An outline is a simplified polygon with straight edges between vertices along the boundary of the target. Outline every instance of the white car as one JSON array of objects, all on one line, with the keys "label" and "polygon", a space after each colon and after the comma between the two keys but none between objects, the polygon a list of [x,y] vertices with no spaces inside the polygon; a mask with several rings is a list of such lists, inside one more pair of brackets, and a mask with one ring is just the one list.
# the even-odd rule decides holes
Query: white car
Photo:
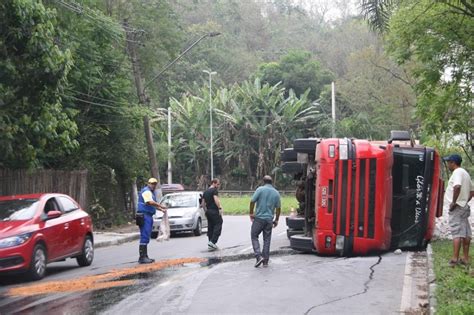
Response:
[{"label": "white car", "polygon": [[[168,216],[170,225],[170,232],[193,232],[195,236],[201,235],[203,228],[207,228],[208,224],[204,210],[201,206],[202,192],[176,192],[178,193],[173,193],[163,196],[161,203],[167,207]],[[159,229],[162,219],[163,214],[161,211],[157,211],[153,218],[153,223],[152,238],[156,238],[158,235]]]}]

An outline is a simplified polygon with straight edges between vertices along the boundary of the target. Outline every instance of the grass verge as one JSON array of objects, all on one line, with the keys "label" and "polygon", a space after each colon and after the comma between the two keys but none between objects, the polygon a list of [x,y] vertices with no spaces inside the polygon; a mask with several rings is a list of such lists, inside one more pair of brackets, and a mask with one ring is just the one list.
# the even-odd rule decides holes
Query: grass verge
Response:
[{"label": "grass verge", "polygon": [[[248,214],[249,210],[249,206],[251,195],[242,195],[244,196],[235,197],[219,196],[225,215],[244,215]],[[291,208],[297,209],[298,203],[294,195],[290,196],[282,196],[281,199],[282,209],[281,215],[289,215]]]},{"label": "grass verge", "polygon": [[452,255],[452,241],[448,240],[437,240],[432,243],[434,262],[434,269],[436,277],[436,282],[437,314],[474,314],[474,273],[472,269],[472,263],[470,268],[459,265],[453,268],[448,266],[448,262]]}]

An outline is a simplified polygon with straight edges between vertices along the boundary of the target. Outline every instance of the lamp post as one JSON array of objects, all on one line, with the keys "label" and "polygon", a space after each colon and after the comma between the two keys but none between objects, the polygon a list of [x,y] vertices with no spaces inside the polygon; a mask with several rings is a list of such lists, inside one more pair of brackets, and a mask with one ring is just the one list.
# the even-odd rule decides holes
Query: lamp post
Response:
[{"label": "lamp post", "polygon": [[335,138],[336,136],[336,110],[335,91],[335,84],[333,81],[331,84],[331,94],[332,116],[332,137]]},{"label": "lamp post", "polygon": [[171,107],[168,107],[168,112],[167,110],[168,118],[168,170],[167,168],[168,174],[168,184],[171,184],[172,182],[172,173],[171,154],[171,149],[172,145],[171,140]]},{"label": "lamp post", "polygon": [[208,74],[209,76],[209,99],[210,119],[210,150],[211,170],[211,181],[214,177],[214,173],[213,156],[213,130],[212,109],[212,75],[214,75],[218,73],[213,71],[207,70],[203,70],[203,72]]}]

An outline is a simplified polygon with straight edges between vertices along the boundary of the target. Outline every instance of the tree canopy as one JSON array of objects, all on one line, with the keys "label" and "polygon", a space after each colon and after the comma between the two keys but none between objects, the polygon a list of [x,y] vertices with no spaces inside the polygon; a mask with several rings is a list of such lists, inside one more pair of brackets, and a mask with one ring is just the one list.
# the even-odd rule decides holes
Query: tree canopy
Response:
[{"label": "tree canopy", "polygon": [[[171,108],[173,179],[192,189],[205,187],[210,175],[210,102],[213,109],[214,158],[215,174],[222,179],[225,188],[252,188],[263,174],[276,174],[280,186],[290,185],[291,179],[279,175],[279,152],[298,137],[326,137],[331,135],[331,81],[336,82],[337,136],[386,140],[391,129],[407,129],[444,152],[449,148],[472,155],[473,145],[472,83],[473,79],[473,9],[469,1],[360,0],[362,16],[348,10],[347,2],[275,0],[270,1],[106,0],[65,1],[61,0],[4,0],[0,7],[0,168],[28,168],[89,169],[91,210],[95,219],[108,215],[119,221],[127,215],[130,204],[131,187],[150,175],[143,123],[144,116],[150,117],[159,170],[163,176],[167,168],[167,107]],[[203,35],[219,31],[220,36],[206,37],[169,67],[166,66]],[[203,70],[215,71],[210,92],[207,74]],[[336,15],[327,14],[330,7],[337,11]],[[364,17],[368,20],[375,32],[368,27]],[[139,100],[144,92],[149,99]]]}]

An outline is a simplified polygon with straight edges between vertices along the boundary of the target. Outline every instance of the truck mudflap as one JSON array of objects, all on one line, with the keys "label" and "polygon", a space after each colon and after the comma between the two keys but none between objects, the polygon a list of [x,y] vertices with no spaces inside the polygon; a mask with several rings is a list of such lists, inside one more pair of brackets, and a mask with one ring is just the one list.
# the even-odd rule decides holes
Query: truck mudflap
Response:
[{"label": "truck mudflap", "polygon": [[290,237],[290,246],[292,249],[304,252],[314,252],[314,246],[312,237],[308,237],[303,235],[294,235]]}]

